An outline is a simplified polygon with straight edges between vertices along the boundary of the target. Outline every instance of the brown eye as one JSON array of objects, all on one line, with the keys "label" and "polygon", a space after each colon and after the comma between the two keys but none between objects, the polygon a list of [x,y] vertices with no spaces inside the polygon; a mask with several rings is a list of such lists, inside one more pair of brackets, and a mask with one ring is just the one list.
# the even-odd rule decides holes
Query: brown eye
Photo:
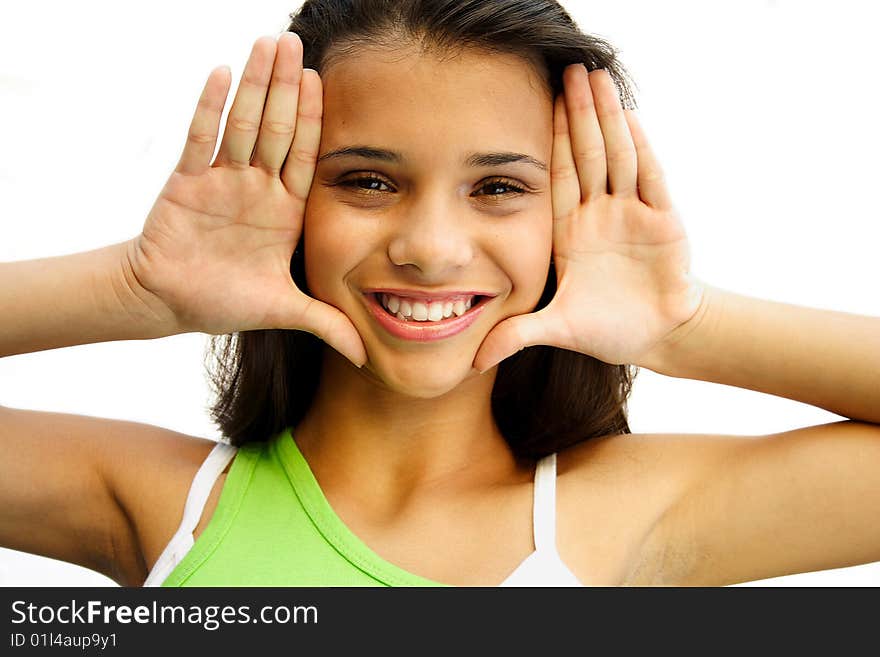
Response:
[{"label": "brown eye", "polygon": [[341,181],[337,184],[340,186],[350,188],[358,192],[370,194],[391,191],[391,189],[385,181],[375,176],[363,176]]},{"label": "brown eye", "polygon": [[515,184],[511,181],[505,180],[492,180],[482,184],[477,191],[482,192],[487,196],[494,197],[504,197],[512,194],[517,195],[525,192],[525,189]]}]

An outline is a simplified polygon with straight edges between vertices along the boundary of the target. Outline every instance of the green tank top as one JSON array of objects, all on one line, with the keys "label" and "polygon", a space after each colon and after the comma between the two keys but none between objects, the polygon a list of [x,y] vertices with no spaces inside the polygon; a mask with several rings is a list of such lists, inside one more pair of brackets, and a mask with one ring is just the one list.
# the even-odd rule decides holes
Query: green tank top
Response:
[{"label": "green tank top", "polygon": [[445,586],[437,582],[415,575],[383,559],[359,539],[334,512],[287,428],[267,441],[244,444],[236,453],[212,517],[192,547],[162,583],[162,587],[201,586],[269,586],[284,587],[335,586]]}]

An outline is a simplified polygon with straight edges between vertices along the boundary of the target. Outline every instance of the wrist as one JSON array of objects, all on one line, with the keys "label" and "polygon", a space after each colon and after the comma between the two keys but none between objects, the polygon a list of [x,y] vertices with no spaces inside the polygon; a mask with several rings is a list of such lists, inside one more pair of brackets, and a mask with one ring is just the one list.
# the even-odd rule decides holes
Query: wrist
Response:
[{"label": "wrist", "polygon": [[698,363],[700,350],[705,349],[712,343],[713,335],[727,292],[705,284],[700,302],[692,317],[671,331],[647,354],[635,365],[669,376],[691,378]]},{"label": "wrist", "polygon": [[159,302],[144,294],[126,272],[125,262],[126,242],[83,252],[46,258],[0,264],[0,306],[4,314],[0,327],[0,357],[78,345],[121,340],[158,338],[181,332],[171,312]]},{"label": "wrist", "polygon": [[185,332],[173,311],[154,293],[144,287],[140,281],[132,264],[133,251],[136,247],[134,239],[107,247],[110,266],[96,282],[100,289],[96,297],[103,300],[103,306],[110,316],[122,318],[120,328],[131,337],[121,339],[150,339],[164,337]]}]

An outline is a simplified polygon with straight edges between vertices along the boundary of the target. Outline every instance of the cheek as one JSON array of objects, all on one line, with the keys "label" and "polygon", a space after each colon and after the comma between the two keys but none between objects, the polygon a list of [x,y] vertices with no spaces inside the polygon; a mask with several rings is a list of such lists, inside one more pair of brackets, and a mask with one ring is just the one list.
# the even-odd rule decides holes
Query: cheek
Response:
[{"label": "cheek", "polygon": [[548,218],[533,222],[528,226],[509,235],[504,244],[505,261],[504,266],[512,280],[514,298],[521,300],[525,306],[533,307],[538,302],[546,284],[552,251],[552,219]]},{"label": "cheek", "polygon": [[310,291],[314,297],[323,300],[329,300],[342,285],[345,274],[352,269],[360,256],[358,249],[363,248],[364,240],[359,238],[351,222],[338,210],[318,201],[310,201],[304,216],[304,251],[306,280]]}]

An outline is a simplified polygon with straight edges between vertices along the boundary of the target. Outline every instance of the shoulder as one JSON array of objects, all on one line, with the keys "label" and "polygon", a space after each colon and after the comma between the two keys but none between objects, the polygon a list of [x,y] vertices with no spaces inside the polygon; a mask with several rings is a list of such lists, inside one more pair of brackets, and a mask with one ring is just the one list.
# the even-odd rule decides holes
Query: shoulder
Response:
[{"label": "shoulder", "polygon": [[674,500],[698,478],[711,469],[738,447],[754,440],[754,437],[717,434],[688,434],[658,433],[654,434],[615,434],[589,439],[561,451],[558,456],[558,474],[562,485],[580,490],[601,484],[612,485],[620,492],[630,491],[643,493],[648,490],[665,500]]},{"label": "shoulder", "polygon": [[211,439],[190,435],[153,425],[131,423],[125,439],[113,441],[113,448],[107,455],[104,466],[107,483],[123,513],[126,523],[114,531],[114,556],[126,585],[139,586],[181,522],[183,507],[193,478],[217,442]]},{"label": "shoulder", "polygon": [[723,442],[713,448],[716,455],[691,477],[687,487],[665,514],[654,535],[655,552],[679,555],[680,568],[660,568],[661,578],[677,584],[711,586],[761,580],[789,574],[845,567],[880,560],[880,527],[876,522],[876,510],[880,504],[880,426],[850,419],[758,436],[722,436]]},{"label": "shoulder", "polygon": [[631,584],[660,577],[659,569],[681,568],[688,555],[670,556],[669,549],[676,542],[668,536],[665,519],[683,496],[727,458],[733,448],[750,438],[737,436],[694,434],[616,434],[589,439],[558,453],[558,546],[561,555],[583,581],[603,585]]},{"label": "shoulder", "polygon": [[880,560],[880,526],[875,521],[880,498],[880,426],[848,420],[763,435],[663,434],[617,435],[588,441],[560,454],[560,512],[564,513],[560,534],[568,554],[562,557],[581,567],[587,576],[596,569],[615,584],[715,586],[770,578],[788,574],[845,567]]}]

